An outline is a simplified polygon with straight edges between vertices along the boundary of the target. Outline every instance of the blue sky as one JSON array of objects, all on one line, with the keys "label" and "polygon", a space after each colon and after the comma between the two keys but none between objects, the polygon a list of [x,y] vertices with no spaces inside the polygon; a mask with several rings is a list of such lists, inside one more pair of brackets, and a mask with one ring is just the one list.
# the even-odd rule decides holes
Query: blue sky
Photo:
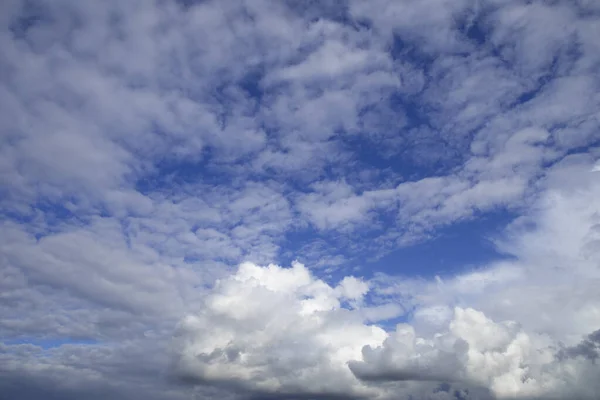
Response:
[{"label": "blue sky", "polygon": [[600,8],[595,1],[442,0],[222,1],[79,1],[9,0],[0,5],[0,388],[10,398],[35,399],[45,392],[57,398],[176,399],[316,398],[415,399],[593,398],[600,389],[597,377],[600,264],[600,163]]}]

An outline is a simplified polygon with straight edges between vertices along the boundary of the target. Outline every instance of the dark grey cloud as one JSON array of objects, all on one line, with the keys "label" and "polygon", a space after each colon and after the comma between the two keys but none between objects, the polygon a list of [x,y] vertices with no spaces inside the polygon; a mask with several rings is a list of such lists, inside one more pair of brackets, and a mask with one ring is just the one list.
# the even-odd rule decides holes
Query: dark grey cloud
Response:
[{"label": "dark grey cloud", "polygon": [[588,335],[587,337],[578,344],[574,346],[564,348],[559,351],[557,356],[559,359],[563,359],[581,357],[591,360],[595,363],[600,356],[600,330],[597,330]]}]

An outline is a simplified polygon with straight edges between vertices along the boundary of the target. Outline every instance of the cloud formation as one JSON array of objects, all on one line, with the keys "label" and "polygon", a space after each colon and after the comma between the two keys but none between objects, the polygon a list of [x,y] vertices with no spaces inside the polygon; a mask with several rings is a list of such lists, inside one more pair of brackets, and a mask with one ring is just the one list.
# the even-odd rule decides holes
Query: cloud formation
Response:
[{"label": "cloud formation", "polygon": [[[0,398],[58,398],[172,399],[317,398],[413,399],[594,398],[598,388],[600,224],[599,215],[600,8],[594,1],[378,1],[344,0],[309,2],[257,0],[236,2],[179,0],[82,2],[70,0],[6,0],[0,8]],[[488,259],[476,258],[481,242],[459,241],[467,265],[436,270],[425,261],[410,259],[405,251],[425,242],[451,248],[447,235],[473,231],[476,223],[496,252]]]},{"label": "cloud formation", "polygon": [[297,263],[287,269],[272,265],[261,267],[246,262],[240,266],[236,274],[219,282],[200,308],[199,313],[188,317],[181,322],[177,339],[182,345],[178,367],[180,373],[203,381],[230,382],[258,393],[300,394],[320,396],[367,396],[374,394],[354,379],[346,364],[348,360],[360,357],[361,347],[367,344],[380,345],[387,334],[380,327],[364,325],[359,314],[355,311],[341,307],[343,303],[359,303],[368,289],[366,283],[348,276],[335,288],[313,277],[305,266]]}]

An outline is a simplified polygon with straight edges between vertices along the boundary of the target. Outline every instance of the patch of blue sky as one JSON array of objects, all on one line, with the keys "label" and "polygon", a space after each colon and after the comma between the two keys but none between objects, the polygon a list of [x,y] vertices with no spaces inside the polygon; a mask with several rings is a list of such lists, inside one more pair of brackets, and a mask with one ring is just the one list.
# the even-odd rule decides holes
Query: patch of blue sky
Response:
[{"label": "patch of blue sky", "polygon": [[370,261],[364,269],[366,276],[371,275],[374,271],[403,276],[417,276],[425,278],[432,278],[436,276],[451,276],[470,269],[496,261],[511,258],[511,256],[500,252],[493,244],[493,239],[501,235],[504,229],[516,216],[510,211],[498,209],[494,211],[481,214],[475,218],[455,223],[436,230],[430,239],[421,241],[414,245],[397,248],[379,259]]},{"label": "patch of blue sky", "polygon": [[[377,272],[409,277],[419,277],[430,279],[438,275],[443,277],[450,276],[496,261],[510,259],[511,256],[501,252],[494,246],[493,239],[501,235],[508,224],[515,218],[516,214],[504,209],[498,209],[493,211],[480,214],[473,218],[445,226],[434,231],[432,237],[408,246],[390,248],[362,247],[358,246],[353,248],[348,246],[349,235],[337,232],[323,233],[311,228],[287,233],[283,242],[279,258],[280,264],[286,266],[296,259],[305,263],[315,274],[329,283],[334,284],[350,272],[368,279],[372,278]],[[315,268],[311,263],[317,260],[323,261],[323,256],[335,254],[344,258],[340,266],[335,263],[329,265],[327,261]],[[369,242],[372,237],[377,237],[378,232],[366,233],[361,232],[352,234],[351,243]],[[386,229],[393,229],[394,222],[390,222]]]}]

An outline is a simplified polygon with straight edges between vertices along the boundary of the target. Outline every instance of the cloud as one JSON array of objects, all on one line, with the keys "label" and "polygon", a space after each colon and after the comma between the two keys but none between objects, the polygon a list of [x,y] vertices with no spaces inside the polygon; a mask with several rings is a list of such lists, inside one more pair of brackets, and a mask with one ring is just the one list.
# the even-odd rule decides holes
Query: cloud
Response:
[{"label": "cloud", "polygon": [[[418,303],[412,322],[400,324],[388,332],[367,324],[361,309],[343,309],[341,298],[363,298],[368,287],[354,278],[346,278],[335,288],[312,276],[301,263],[287,269],[276,266],[259,267],[253,264],[242,264],[236,274],[218,283],[199,313],[183,320],[178,338],[178,372],[202,382],[231,382],[256,392],[384,396],[392,396],[381,382],[450,382],[455,385],[487,390],[497,398],[562,398],[566,395],[592,399],[597,390],[593,377],[597,372],[596,332],[589,333],[597,324],[593,311],[597,302],[585,287],[593,290],[595,280],[589,281],[597,253],[594,236],[595,203],[585,200],[597,190],[597,180],[583,180],[577,192],[550,191],[542,203],[533,231],[516,227],[510,242],[518,260],[423,286],[412,285]],[[571,319],[567,325],[557,326],[539,310],[549,310]],[[433,302],[473,304],[486,312],[455,305],[454,312]],[[518,321],[494,321],[485,313],[518,317]],[[571,293],[588,293],[561,306],[564,292]],[[557,266],[549,270],[542,264],[550,251]],[[543,282],[538,275],[540,267],[547,275]],[[343,340],[334,332],[343,326]],[[293,351],[298,342],[304,351]],[[582,174],[586,173],[585,165],[578,165]],[[561,281],[563,288],[550,284]],[[563,217],[571,222],[566,226]]]},{"label": "cloud", "polygon": [[560,356],[565,357],[573,358],[580,357],[587,358],[594,361],[599,357],[598,351],[599,347],[598,343],[600,338],[600,331],[596,331],[591,333],[580,343],[574,346],[566,348],[561,350]]},{"label": "cloud", "polygon": [[[327,387],[324,392],[358,394],[367,388],[384,397],[391,396],[382,382],[445,382],[488,390],[498,398],[560,398],[567,396],[592,399],[597,388],[592,376],[597,373],[595,334],[598,325],[595,289],[598,249],[596,245],[597,206],[591,199],[598,189],[598,182],[584,163],[557,165],[550,175],[556,178],[572,167],[578,171],[568,176],[582,176],[576,190],[551,187],[541,201],[534,221],[515,223],[510,235],[498,244],[515,256],[515,261],[507,261],[445,280],[406,285],[413,293],[404,293],[401,285],[387,294],[413,295],[415,311],[410,322],[398,324],[392,332],[369,326],[359,303],[354,310],[342,308],[341,296],[360,298],[368,293],[365,285],[353,278],[345,278],[336,289],[311,276],[304,266],[296,263],[290,270],[275,266],[261,267],[251,264],[243,264],[236,274],[221,282],[207,300],[199,315],[187,318],[181,325],[179,360],[185,360],[183,370],[201,380],[231,381],[256,391],[289,393],[291,386],[299,393],[310,393],[323,385],[318,376],[328,376],[331,382],[345,382]],[[291,354],[300,356],[292,349],[298,342],[304,350],[301,359],[288,360]],[[387,285],[373,282],[374,294],[383,294]],[[344,326],[343,341],[336,335],[334,327]],[[291,365],[294,378],[285,375],[286,367]],[[555,324],[556,315],[561,317],[562,324]],[[570,293],[568,302],[563,301],[565,293]],[[335,337],[335,341],[320,340]]]},{"label": "cloud", "polygon": [[[500,398],[515,396],[527,398],[561,398],[565,396],[594,397],[595,382],[585,380],[595,373],[595,332],[599,323],[597,311],[598,298],[594,293],[597,280],[597,205],[591,200],[598,188],[598,182],[586,165],[575,163],[558,167],[554,170],[554,184],[564,184],[559,177],[580,177],[570,188],[551,188],[541,202],[535,218],[515,223],[510,235],[498,243],[503,249],[516,257],[514,261],[507,261],[478,270],[420,285],[400,282],[389,289],[373,286],[387,296],[395,292],[402,298],[410,297],[416,306],[412,325],[400,325],[381,348],[363,349],[363,360],[350,363],[356,375],[366,380],[438,379],[451,381],[462,380],[487,387]],[[457,306],[451,318],[448,309],[448,304]],[[489,317],[493,316],[508,322],[496,322]],[[463,308],[476,306],[478,310]]]},{"label": "cloud", "polygon": [[594,341],[587,339],[577,346],[563,350],[557,354],[549,338],[524,332],[513,322],[497,323],[487,318],[483,313],[470,309],[456,308],[447,330],[426,338],[417,336],[410,325],[399,325],[381,347],[366,346],[363,350],[363,360],[350,362],[350,368],[358,378],[368,381],[395,381],[428,380],[452,382],[464,381],[474,385],[486,387],[498,398],[562,398],[566,396],[592,399],[596,390],[596,382],[586,381],[597,372],[597,367],[586,350],[594,348]]},{"label": "cloud", "polygon": [[[11,398],[164,398],[340,398],[489,399],[506,396],[592,397],[597,390],[596,333],[600,325],[597,290],[598,240],[598,162],[599,8],[593,1],[381,1],[376,8],[368,1],[277,2],[161,1],[100,2],[7,0],[0,7],[0,337],[0,392]],[[436,238],[443,244],[443,230],[469,226],[479,222],[503,259],[482,262],[474,269],[443,270],[439,277],[416,277],[404,268],[403,247]],[[487,229],[486,218],[499,211],[515,219],[498,230]],[[478,243],[467,243],[465,259],[470,260]]]},{"label": "cloud", "polygon": [[263,267],[245,262],[230,278],[219,281],[214,291],[207,297],[197,313],[187,317],[181,322],[176,340],[179,348],[177,366],[178,373],[189,378],[210,382],[229,382],[257,393],[356,396],[371,396],[375,392],[356,381],[346,366],[347,361],[359,356],[361,347],[366,343],[377,345],[385,338],[386,333],[380,328],[363,324],[358,313],[342,307],[344,301],[358,301],[366,292],[366,284],[352,277],[347,277],[335,288],[312,276],[306,267],[298,263],[287,269],[274,265]]}]

